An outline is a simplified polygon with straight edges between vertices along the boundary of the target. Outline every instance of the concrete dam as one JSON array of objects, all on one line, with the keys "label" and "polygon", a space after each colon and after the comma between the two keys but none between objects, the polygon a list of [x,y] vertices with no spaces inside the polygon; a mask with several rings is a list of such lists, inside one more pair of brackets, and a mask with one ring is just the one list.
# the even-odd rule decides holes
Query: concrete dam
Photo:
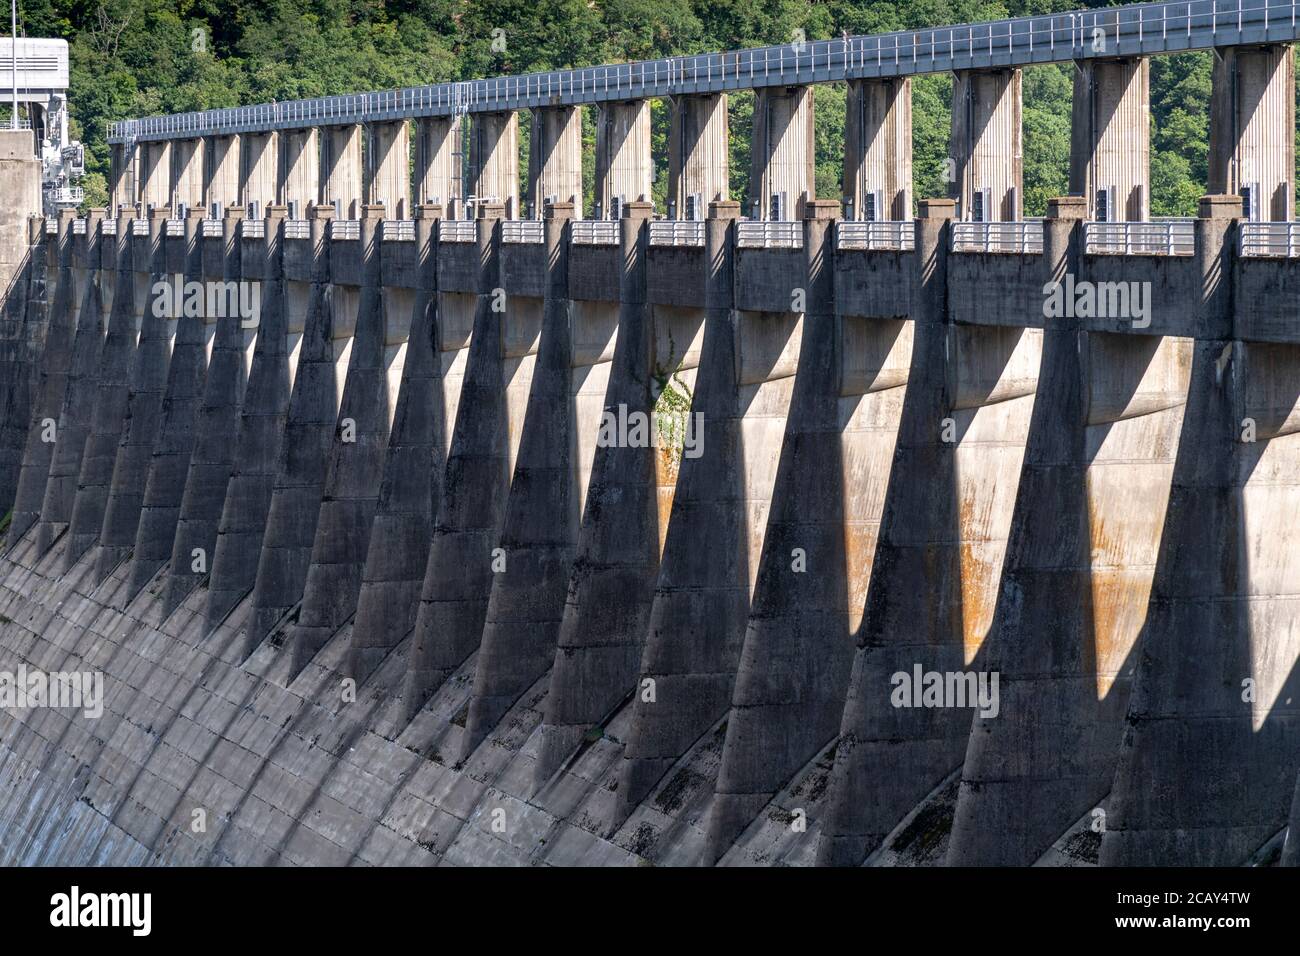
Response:
[{"label": "concrete dam", "polygon": [[[1300,863],[1300,228],[1295,221],[1295,5],[1204,3],[1147,5],[122,122],[113,129],[112,207],[42,218],[32,133],[0,130],[0,515],[0,862],[11,865],[1139,866]],[[1150,217],[1150,57],[1186,49],[1214,56],[1208,191],[1193,219]],[[1073,64],[1070,189],[1037,220],[1023,216],[1021,79],[1037,63]],[[953,72],[950,195],[912,197],[911,75]],[[848,84],[843,196],[815,195],[812,85]],[[749,197],[730,200],[727,99],[737,89],[755,96]],[[653,207],[649,100],[670,98],[669,210]],[[595,206],[583,207],[582,121],[596,111]],[[531,123],[527,168],[520,170],[519,116]]]}]

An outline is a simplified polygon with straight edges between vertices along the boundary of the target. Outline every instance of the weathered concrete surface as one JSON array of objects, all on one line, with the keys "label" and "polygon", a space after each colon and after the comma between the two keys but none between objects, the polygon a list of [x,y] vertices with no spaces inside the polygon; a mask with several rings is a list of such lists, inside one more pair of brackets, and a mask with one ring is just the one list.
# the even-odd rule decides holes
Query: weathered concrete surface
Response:
[{"label": "weathered concrete surface", "polygon": [[[299,251],[260,325],[216,550],[228,544],[217,616],[217,575],[137,592],[123,562],[99,586],[95,553],[72,557],[67,533],[42,552],[31,529],[0,560],[0,665],[103,672],[104,716],[47,708],[0,712],[0,861],[25,863],[559,865],[812,864],[821,861],[910,865],[1002,859],[1064,866],[1096,860],[1095,808],[1125,857],[1166,851],[1239,863],[1268,852],[1294,858],[1282,834],[1297,806],[1289,566],[1298,371],[1280,307],[1221,295],[1225,276],[1250,275],[1251,288],[1286,288],[1297,262],[1232,263],[1231,227],[1207,215],[1198,260],[1086,256],[1079,276],[1203,277],[1142,330],[1114,321],[1045,322],[1027,292],[1069,259],[1073,225],[1048,222],[1047,255],[975,256],[1018,291],[999,307],[971,308],[972,259],[946,250],[944,204],[926,207],[917,253],[853,252],[827,264],[826,231],[803,250],[729,250],[731,204],[718,205],[706,249],[641,257],[644,230],[624,222],[622,247],[583,247],[581,261],[626,271],[553,288],[545,308],[542,248],[512,249],[505,275],[494,209],[473,244],[435,241],[433,221],[383,243],[385,315],[377,346],[366,346],[357,286],[326,280]],[[366,560],[349,563],[356,619],[334,618],[298,656],[280,638],[301,624],[307,595],[284,590],[271,641],[247,637],[267,608],[233,570],[295,547],[306,584],[318,535],[292,541],[282,525],[262,548],[260,525],[294,517],[286,499],[321,512],[339,385],[363,356],[388,438],[370,449],[374,521],[339,535]],[[1001,714],[971,726],[970,708],[893,708],[890,675],[917,663],[933,669],[1002,671]],[[604,412],[626,402],[672,420],[684,399],[705,417],[701,457],[603,445]],[[462,612],[459,631],[431,628],[443,671],[412,700],[420,589]],[[1204,630],[1205,555],[1235,554],[1227,600],[1245,619],[1200,640],[1184,667],[1181,641]],[[433,290],[438,271],[411,253],[446,246],[474,258],[476,294]],[[1148,590],[1193,623],[1140,634]],[[517,556],[572,554],[561,590]],[[247,275],[276,274],[274,243],[242,242]],[[704,305],[653,298],[668,285],[709,290]],[[346,238],[331,256],[354,281],[365,276]],[[460,577],[419,575],[442,534],[445,565]],[[288,240],[331,255],[323,220],[311,240]],[[227,395],[239,366],[213,342],[212,367],[228,362]],[[1120,720],[1129,670],[1138,678],[1127,725]],[[186,482],[210,464],[197,437]],[[763,288],[735,288],[734,257]],[[471,592],[456,592],[470,564],[484,573]],[[300,453],[317,456],[313,501]],[[121,282],[123,308],[148,273]],[[809,297],[801,314],[786,309],[796,286]],[[977,830],[992,826],[1008,846],[990,846]]]},{"label": "weathered concrete surface", "polygon": [[[25,410],[30,411],[30,422],[22,448],[21,462],[13,495],[9,540],[15,541],[39,520],[55,447],[50,428],[51,423],[57,424],[66,396],[76,321],[69,299],[56,293],[51,322],[45,309],[50,255],[59,255],[46,243],[31,249],[22,280],[15,283],[8,304],[17,309],[21,297],[22,319],[15,327],[11,367],[12,381],[6,384],[10,414],[16,417]],[[23,367],[22,356],[26,349],[27,326],[37,320],[44,329],[42,355],[35,391],[31,391]],[[60,270],[56,259],[54,271],[56,275]]]},{"label": "weathered concrete surface", "polygon": [[1293,530],[1297,498],[1294,422],[1297,397],[1294,348],[1234,342],[1231,286],[1223,272],[1241,207],[1238,197],[1205,197],[1197,227],[1197,262],[1204,278],[1202,306],[1209,334],[1195,343],[1187,405],[1145,629],[1101,854],[1102,865],[1229,865],[1247,858],[1287,823],[1300,751],[1294,744],[1300,713],[1300,676]]},{"label": "weathered concrete surface", "polygon": [[136,347],[136,282],[130,231],[131,218],[121,217],[115,222],[116,236],[101,238],[101,256],[106,274],[117,268],[112,283],[112,302],[105,339],[98,357],[98,383],[94,400],[94,412],[83,452],[77,492],[68,534],[69,543],[65,551],[65,570],[70,569],[75,562],[99,541],[110,490],[119,441],[128,409],[132,362]]},{"label": "weathered concrete surface", "polygon": [[[1021,474],[993,628],[988,637],[985,667],[999,673],[1000,707],[996,717],[974,716],[947,860],[955,865],[1031,865],[1077,820],[1097,806],[1110,790],[1133,670],[1134,651],[1146,611],[1182,417],[1191,357],[1191,340],[1085,332],[1069,317],[1051,320],[1045,332],[1040,381]],[[1082,199],[1056,205],[1047,224],[1046,274],[1049,281],[1086,277],[1080,254],[1079,222],[1084,211]]]},{"label": "weathered concrete surface", "polygon": [[30,375],[44,373],[33,363],[36,356],[28,354],[24,324],[31,266],[30,217],[39,215],[41,210],[40,183],[41,172],[31,131],[0,130],[0,194],[6,197],[0,212],[0,518],[10,510],[17,489],[32,400],[25,382]]},{"label": "weathered concrete surface", "polygon": [[[170,559],[195,438],[198,415],[203,402],[208,361],[206,308],[200,311],[182,307],[180,315],[172,315],[174,308],[167,309],[167,318],[176,320],[176,331],[168,367],[167,384],[161,403],[158,430],[150,459],[128,579],[128,595],[142,589]],[[200,232],[202,210],[194,210],[184,223],[183,252],[185,265],[184,282],[202,282],[203,247]]]},{"label": "weathered concrete surface", "polygon": [[309,303],[277,462],[275,483],[269,506],[252,595],[253,610],[241,639],[244,656],[250,655],[271,632],[282,616],[300,601],[308,573],[330,453],[337,436],[338,398],[334,351],[335,289],[330,283],[330,241],[327,235],[332,207],[314,207],[311,225],[314,258]]},{"label": "weathered concrete surface", "polygon": [[286,641],[291,656],[290,677],[296,676],[354,612],[382,481],[389,426],[388,394],[384,358],[386,298],[380,287],[379,231],[383,207],[366,205],[361,225],[362,285],[338,414],[338,429],[330,446],[328,463],[298,618],[288,630]]},{"label": "weathered concrete surface", "polygon": [[906,393],[835,762],[832,809],[823,834],[819,861],[839,865],[859,865],[918,803],[962,763],[971,717],[970,708],[897,707],[891,702],[895,673],[981,671],[978,657],[992,618],[1016,485],[1038,377],[1042,334],[1033,329],[963,326],[950,323],[947,296],[948,228],[956,206],[950,201],[930,201],[918,219],[916,284],[913,295],[914,343]]},{"label": "weathered concrete surface", "polygon": [[[195,417],[193,446],[176,517],[175,534],[166,543],[168,572],[165,587],[164,612],[172,612],[213,566],[221,515],[239,447],[230,437],[238,434],[245,381],[243,334],[244,317],[237,312],[220,316],[205,316],[205,342],[211,331],[210,348],[201,401]],[[222,282],[241,282],[240,217],[226,218],[221,243]],[[283,209],[269,211],[266,229],[269,238],[266,262],[279,264],[275,244],[279,244]],[[265,307],[262,300],[269,282],[257,283],[258,315],[254,317],[257,338],[261,338]]]}]

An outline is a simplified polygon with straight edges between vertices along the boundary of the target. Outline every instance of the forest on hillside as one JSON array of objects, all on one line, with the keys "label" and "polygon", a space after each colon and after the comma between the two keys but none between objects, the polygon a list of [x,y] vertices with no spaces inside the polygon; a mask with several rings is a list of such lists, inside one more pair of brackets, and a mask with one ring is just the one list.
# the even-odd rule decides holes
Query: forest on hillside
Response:
[{"label": "forest on hillside", "polygon": [[[105,205],[108,166],[107,123],[125,118],[788,42],[799,37],[818,39],[1095,7],[1096,0],[582,0],[20,0],[20,35],[65,38],[71,43],[71,104],[75,135],[87,144],[87,204]],[[1154,58],[1152,68],[1152,214],[1191,215],[1206,183],[1211,54],[1196,53]],[[1040,215],[1048,198],[1066,192],[1070,135],[1071,67],[1064,65],[1029,68],[1024,75],[1024,185],[1026,214]],[[952,81],[944,74],[914,81],[914,195],[944,196]],[[824,198],[840,197],[845,91],[841,84],[816,89],[817,193]],[[753,94],[731,95],[732,197],[743,200],[746,192]],[[655,198],[661,211],[666,188],[667,106],[659,101],[654,106]],[[589,189],[595,124],[588,114],[586,169]],[[527,156],[527,121],[521,117],[521,152]]]}]

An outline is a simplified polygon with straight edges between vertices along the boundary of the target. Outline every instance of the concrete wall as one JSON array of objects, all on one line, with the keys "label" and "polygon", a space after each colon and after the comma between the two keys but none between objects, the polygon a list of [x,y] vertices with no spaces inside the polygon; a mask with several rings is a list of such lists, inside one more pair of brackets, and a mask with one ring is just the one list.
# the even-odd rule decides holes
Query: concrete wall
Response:
[{"label": "concrete wall", "polygon": [[[279,240],[284,209],[272,209],[265,238],[236,239],[238,216],[198,249],[155,217],[140,237],[129,223],[53,264],[47,370],[60,368],[60,430],[91,404],[69,531],[59,535],[50,461],[29,441],[36,513],[0,557],[0,652],[31,667],[85,666],[105,673],[106,711],[98,723],[58,708],[0,713],[4,862],[730,864],[1244,862],[1289,825],[1297,767],[1290,568],[1297,372],[1280,296],[1297,281],[1294,260],[1235,261],[1235,203],[1211,197],[1197,222],[1194,257],[1084,255],[1082,198],[1053,204],[1041,256],[951,253],[952,202],[922,203],[915,252],[837,250],[834,203],[808,201],[801,250],[735,249],[736,203],[713,203],[704,249],[650,247],[646,204],[628,206],[617,246],[570,245],[567,208],[553,208],[542,245],[502,244],[499,205],[486,205],[472,244],[439,241],[436,207],[421,207],[413,239],[381,239],[379,209],[363,209],[360,240],[329,239],[330,206],[312,211],[310,239]],[[232,323],[168,322],[148,308],[153,276],[180,263],[186,272],[260,280],[266,293],[253,344]],[[1149,281],[1160,302],[1150,323],[1043,314],[1044,285],[1071,281]],[[973,718],[972,707],[895,707],[892,677],[915,668],[1000,674],[999,715]],[[640,410],[670,441],[640,445],[607,424]],[[189,569],[182,541],[214,550],[209,576]],[[1099,809],[1107,824],[1102,840],[1077,835]],[[215,825],[197,834],[186,823],[201,806]],[[110,308],[102,343],[93,305]]]}]

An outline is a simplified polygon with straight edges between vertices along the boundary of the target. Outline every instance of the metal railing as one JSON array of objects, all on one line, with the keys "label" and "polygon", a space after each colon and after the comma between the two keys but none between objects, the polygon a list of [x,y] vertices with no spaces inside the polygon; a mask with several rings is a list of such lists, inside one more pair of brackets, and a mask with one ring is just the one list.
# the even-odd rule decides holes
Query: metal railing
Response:
[{"label": "metal railing", "polygon": [[444,220],[439,221],[439,241],[446,243],[475,243],[477,238],[476,224],[474,220]]},{"label": "metal railing", "polygon": [[100,228],[100,236],[117,236],[118,232],[117,224],[117,220],[107,218],[101,221]]},{"label": "metal railing", "polygon": [[1284,257],[1291,258],[1300,257],[1300,222],[1246,222],[1241,225],[1239,236],[1239,245],[1240,255],[1244,257]]},{"label": "metal railing", "polygon": [[131,219],[131,235],[136,236],[148,236],[150,231],[149,228],[149,221],[142,218]]},{"label": "metal railing", "polygon": [[1041,254],[1043,250],[1043,223],[1039,220],[1004,222],[953,222],[951,251],[1011,254]]},{"label": "metal railing", "polygon": [[309,239],[311,234],[310,227],[310,221],[298,219],[296,220],[285,220],[284,225],[284,235],[285,239]]},{"label": "metal railing", "polygon": [[649,222],[649,245],[654,246],[673,246],[702,247],[705,243],[705,225],[704,221],[688,220],[662,220]]},{"label": "metal railing", "polygon": [[330,229],[330,239],[335,240],[360,240],[360,222],[356,220],[331,220]]},{"label": "metal railing", "polygon": [[44,220],[43,227],[43,231],[45,235],[58,235],[58,222],[56,218],[48,217]]},{"label": "metal railing", "polygon": [[1195,249],[1194,224],[1189,220],[1166,220],[1151,222],[1085,222],[1084,227],[1084,246],[1086,254],[1099,255],[1138,255],[1191,256]]},{"label": "metal railing", "polygon": [[524,220],[505,220],[502,224],[502,243],[521,244],[541,244],[544,240],[544,224],[542,220],[528,219]]},{"label": "metal railing", "polygon": [[200,230],[202,238],[220,238],[224,236],[224,228],[222,220],[212,219],[204,219],[201,223],[201,228]]},{"label": "metal railing", "polygon": [[121,121],[110,125],[110,143],[169,139],[499,111],[858,79],[1049,63],[1104,57],[1127,57],[1250,44],[1293,42],[1300,38],[1296,0],[1174,0],[871,35],[789,43],[782,45],[484,79]]},{"label": "metal railing", "polygon": [[571,222],[571,240],[573,244],[590,245],[617,245],[619,241],[619,222],[614,220],[576,220]]},{"label": "metal railing", "polygon": [[911,221],[841,221],[837,227],[837,248],[843,250],[911,251],[915,249],[915,224]]},{"label": "metal railing", "polygon": [[382,239],[386,241],[415,241],[415,222],[408,220],[385,220],[382,224]]},{"label": "metal railing", "polygon": [[86,235],[88,230],[88,224],[86,219],[77,219],[73,221],[72,228],[73,235]]},{"label": "metal railing", "polygon": [[176,219],[168,219],[165,225],[165,235],[169,238],[183,238],[185,235],[185,224],[184,220]]},{"label": "metal railing", "polygon": [[800,249],[803,245],[803,223],[794,221],[746,221],[737,221],[736,243],[738,248],[763,248]]},{"label": "metal railing", "polygon": [[251,239],[265,239],[266,227],[265,220],[261,219],[246,219],[241,222],[241,233],[242,238]]}]

